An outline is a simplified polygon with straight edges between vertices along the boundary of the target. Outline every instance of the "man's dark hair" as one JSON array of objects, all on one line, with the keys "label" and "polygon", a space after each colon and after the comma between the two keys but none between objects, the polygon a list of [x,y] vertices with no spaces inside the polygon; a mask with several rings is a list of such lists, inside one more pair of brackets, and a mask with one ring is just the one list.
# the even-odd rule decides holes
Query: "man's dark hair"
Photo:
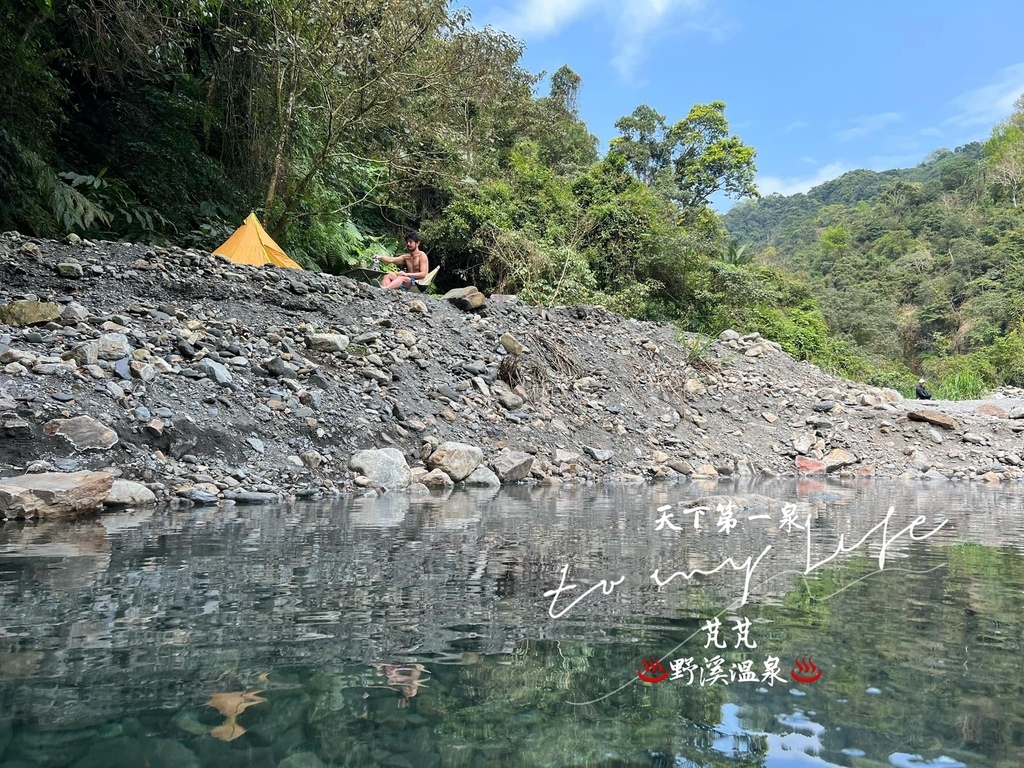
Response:
[{"label": "man's dark hair", "polygon": [[422,242],[419,233],[414,230],[406,233],[405,238],[406,241],[411,240],[415,241],[418,244]]}]

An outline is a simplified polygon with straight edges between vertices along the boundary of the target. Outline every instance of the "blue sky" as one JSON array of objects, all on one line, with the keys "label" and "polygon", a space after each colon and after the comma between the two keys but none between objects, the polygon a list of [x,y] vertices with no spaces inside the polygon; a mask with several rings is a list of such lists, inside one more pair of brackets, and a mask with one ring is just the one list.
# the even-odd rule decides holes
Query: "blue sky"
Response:
[{"label": "blue sky", "polygon": [[872,0],[842,3],[818,0],[462,0],[472,11],[474,27],[490,25],[512,33],[527,46],[522,63],[529,71],[550,73],[566,63],[583,78],[579,113],[602,142],[602,153],[616,133],[613,122],[644,102],[666,116],[668,123],[684,118],[692,104],[723,100],[732,131],[757,149],[758,184],[763,194],[800,192],[854,168],[884,169],[916,165],[935,149],[987,138],[995,124],[1009,115],[1014,101],[1024,90],[1024,1]]}]

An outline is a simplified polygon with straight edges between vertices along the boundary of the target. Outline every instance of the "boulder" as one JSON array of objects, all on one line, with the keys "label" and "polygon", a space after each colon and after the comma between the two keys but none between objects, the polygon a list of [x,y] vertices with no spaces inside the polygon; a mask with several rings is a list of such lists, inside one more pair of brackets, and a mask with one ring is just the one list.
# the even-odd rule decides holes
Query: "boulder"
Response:
[{"label": "boulder", "polygon": [[495,488],[500,486],[501,482],[497,475],[490,469],[485,466],[478,466],[470,475],[464,479],[463,483],[468,487],[476,487]]},{"label": "boulder", "polygon": [[976,410],[977,413],[1003,419],[1007,418],[1007,411],[1000,407],[992,404],[981,404]]},{"label": "boulder", "polygon": [[452,289],[445,294],[443,298],[464,311],[471,311],[482,308],[486,302],[486,297],[474,286],[466,286],[468,287]]},{"label": "boulder", "polygon": [[842,449],[834,449],[827,454],[823,460],[825,467],[825,471],[830,473],[838,470],[844,467],[855,464],[859,461],[858,457],[846,450]]},{"label": "boulder", "polygon": [[58,435],[67,439],[77,451],[96,450],[105,450],[110,448],[118,442],[119,438],[115,431],[89,416],[82,415],[74,418],[53,420],[44,425],[44,434],[51,436]]},{"label": "boulder", "polygon": [[956,430],[958,426],[956,421],[950,417],[938,411],[926,409],[908,412],[908,418],[912,421],[926,422],[943,428],[949,430]]},{"label": "boulder", "polygon": [[689,397],[701,397],[707,393],[707,388],[701,381],[695,378],[688,378],[684,384],[684,390]]},{"label": "boulder", "polygon": [[74,279],[83,277],[84,273],[82,264],[76,261],[70,260],[59,262],[56,266],[57,273],[62,277]]},{"label": "boulder", "polygon": [[695,468],[691,476],[692,479],[718,479],[719,475],[718,469],[716,469],[712,464],[703,464]]},{"label": "boulder", "polygon": [[110,361],[116,361],[129,356],[133,351],[126,335],[121,333],[108,333],[101,336],[98,340],[98,355],[99,359]]},{"label": "boulder", "polygon": [[56,517],[69,517],[98,512],[108,497],[114,482],[114,476],[104,472],[80,471],[71,473],[41,473],[4,478],[0,478],[0,519],[26,519]]},{"label": "boulder", "polygon": [[233,378],[231,373],[226,366],[208,358],[204,358],[196,364],[196,368],[206,374],[206,376],[221,386],[227,386],[233,383]]},{"label": "boulder", "polygon": [[517,482],[528,477],[534,462],[534,456],[524,452],[510,451],[505,449],[490,461],[490,466],[503,483]]},{"label": "boulder", "polygon": [[523,345],[509,333],[505,331],[499,339],[501,345],[510,355],[517,356],[521,356],[524,351]]},{"label": "boulder", "polygon": [[824,462],[813,459],[801,455],[796,457],[796,468],[798,473],[802,475],[819,475],[825,472],[826,466]]},{"label": "boulder", "polygon": [[352,456],[349,462],[349,468],[365,476],[378,485],[388,490],[404,490],[408,488],[412,480],[412,475],[404,456],[400,451],[394,448],[360,450]]},{"label": "boulder", "polygon": [[434,469],[419,478],[419,482],[428,488],[437,489],[449,489],[454,487],[454,482],[446,473],[439,469]]},{"label": "boulder", "polygon": [[342,334],[336,334],[323,333],[319,334],[312,334],[306,337],[306,345],[312,349],[317,351],[336,352],[344,352],[349,345],[349,337]]},{"label": "boulder", "polygon": [[98,361],[99,345],[96,341],[90,341],[76,345],[66,357],[73,359],[81,366],[97,365]]},{"label": "boulder", "polygon": [[89,310],[77,301],[73,301],[63,306],[61,310],[61,320],[66,324],[73,324],[87,319],[89,315]]},{"label": "boulder", "polygon": [[512,392],[504,392],[499,397],[499,403],[506,409],[510,411],[514,411],[520,408],[524,405],[524,399],[518,395]]},{"label": "boulder", "polygon": [[610,460],[614,457],[614,451],[590,446],[584,446],[584,451],[596,461],[601,462],[606,462]]},{"label": "boulder", "polygon": [[457,442],[443,442],[431,454],[426,463],[431,469],[442,469],[453,481],[458,482],[466,478],[482,463],[483,453],[480,448]]},{"label": "boulder", "polygon": [[804,432],[793,435],[791,442],[794,450],[799,454],[807,454],[813,449],[817,441],[817,436],[812,432]]},{"label": "boulder", "polygon": [[104,506],[130,506],[156,504],[156,496],[149,488],[139,483],[120,479],[116,479],[104,502]]},{"label": "boulder", "polygon": [[59,307],[56,303],[25,300],[16,300],[0,308],[0,322],[17,327],[23,327],[43,324],[59,320],[61,316]]}]

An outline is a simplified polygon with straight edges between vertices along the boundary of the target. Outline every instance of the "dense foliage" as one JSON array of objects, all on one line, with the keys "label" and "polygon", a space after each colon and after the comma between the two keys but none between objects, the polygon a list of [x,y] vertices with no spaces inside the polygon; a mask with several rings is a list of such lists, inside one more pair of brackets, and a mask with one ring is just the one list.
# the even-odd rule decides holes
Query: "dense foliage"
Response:
[{"label": "dense foliage", "polygon": [[823,310],[829,329],[862,358],[876,383],[895,385],[908,392],[917,374],[933,379],[937,395],[968,396],[1000,384],[1024,386],[1024,210],[1020,205],[1024,170],[1024,102],[1018,102],[1018,111],[1004,124],[997,126],[988,142],[935,152],[916,168],[880,173],[864,170],[854,171],[803,194],[788,197],[774,196],[736,206],[724,218],[731,235],[750,244],[760,260],[774,265],[807,282]]},{"label": "dense foliage", "polygon": [[[337,272],[397,245],[404,229],[421,228],[442,286],[471,281],[486,291],[515,292],[528,302],[599,303],[633,316],[677,321],[691,330],[763,330],[799,354],[841,368],[850,358],[831,338],[813,294],[740,243],[727,241],[721,222],[708,206],[712,196],[755,197],[754,150],[730,133],[723,103],[696,104],[675,123],[645,104],[615,123],[621,134],[603,157],[578,111],[582,79],[566,65],[551,74],[546,95],[536,95],[541,78],[521,68],[522,43],[497,30],[473,28],[469,11],[451,9],[445,0],[104,0],[0,0],[0,101],[11,107],[0,115],[0,227],[48,237],[74,231],[85,236],[215,247],[254,209],[274,238],[305,266]],[[1007,149],[993,149],[993,164],[1015,155]]]}]

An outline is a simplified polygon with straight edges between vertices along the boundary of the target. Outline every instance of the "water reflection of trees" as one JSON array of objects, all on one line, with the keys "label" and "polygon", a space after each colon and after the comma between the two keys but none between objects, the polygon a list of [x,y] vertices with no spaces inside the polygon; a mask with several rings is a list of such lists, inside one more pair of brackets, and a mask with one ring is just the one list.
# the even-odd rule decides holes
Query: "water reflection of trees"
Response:
[{"label": "water reflection of trees", "polygon": [[[702,580],[703,587],[654,588],[647,578],[655,568],[696,567],[776,546],[761,570],[765,576],[803,565],[803,550],[772,525],[742,524],[727,537],[711,530],[674,536],[654,530],[655,509],[708,492],[683,485],[621,489],[533,490],[423,497],[395,496],[333,504],[159,512],[118,525],[113,517],[70,526],[26,525],[0,528],[0,708],[21,717],[80,723],[112,714],[128,696],[136,707],[194,704],[208,696],[225,670],[254,673],[298,665],[349,680],[352,665],[413,657],[430,666],[432,691],[411,703],[436,708],[441,736],[457,744],[514,717],[524,706],[537,713],[539,731],[564,727],[567,716],[599,721],[621,743],[701,758],[700,735],[716,722],[723,689],[696,690],[678,686],[635,686],[596,713],[565,715],[566,696],[599,696],[629,678],[641,655],[668,649],[739,592],[740,574],[721,574]],[[987,486],[846,486],[804,481],[799,496],[810,504],[816,538],[826,552],[840,533],[855,537],[879,521],[891,504],[903,515],[948,516],[951,524],[928,545],[944,545],[945,570],[927,577],[888,572],[849,586],[878,567],[872,552],[816,574],[807,591],[784,578],[757,587],[746,613],[772,620],[760,630],[774,655],[814,654],[831,662],[818,710],[850,726],[859,737],[919,741],[921,733],[971,744],[1005,740],[1021,732],[1020,711],[999,697],[1009,681],[1019,681],[1019,593],[1022,537],[1017,525],[1019,496]],[[563,619],[551,621],[543,593],[555,586],[566,563],[583,587],[601,578],[629,577],[619,591],[583,603]],[[753,490],[781,500],[797,500],[796,487],[780,481]],[[897,547],[889,568],[914,562],[923,545]],[[964,645],[977,650],[977,660],[941,655]],[[595,740],[596,729],[579,727],[579,748]],[[899,694],[880,698],[863,693],[874,685]],[[634,713],[659,713],[650,726]],[[963,663],[980,665],[965,680]],[[986,546],[947,546],[966,539]]]}]

